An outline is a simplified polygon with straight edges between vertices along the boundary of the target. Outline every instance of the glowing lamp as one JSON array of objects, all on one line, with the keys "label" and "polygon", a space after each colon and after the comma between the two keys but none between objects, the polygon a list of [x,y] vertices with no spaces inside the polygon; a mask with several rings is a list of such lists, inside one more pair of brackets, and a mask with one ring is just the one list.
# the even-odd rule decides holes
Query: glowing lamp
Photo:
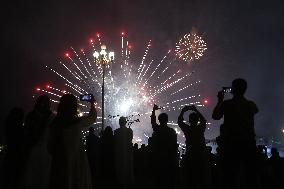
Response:
[{"label": "glowing lamp", "polygon": [[126,34],[123,32],[121,32],[121,35],[124,36]]},{"label": "glowing lamp", "polygon": [[41,89],[40,88],[36,88],[36,91],[40,91]]},{"label": "glowing lamp", "polygon": [[101,50],[106,50],[106,45],[101,45]]},{"label": "glowing lamp", "polygon": [[109,57],[112,61],[114,58],[114,52],[109,52]]},{"label": "glowing lamp", "polygon": [[96,51],[93,53],[93,56],[97,59],[98,59],[100,54]]},{"label": "glowing lamp", "polygon": [[100,33],[97,33],[96,36],[99,37],[100,37]]},{"label": "glowing lamp", "polygon": [[65,53],[65,56],[68,57],[69,57],[69,53]]},{"label": "glowing lamp", "polygon": [[107,54],[106,50],[102,49],[100,52],[100,55],[105,56]]}]

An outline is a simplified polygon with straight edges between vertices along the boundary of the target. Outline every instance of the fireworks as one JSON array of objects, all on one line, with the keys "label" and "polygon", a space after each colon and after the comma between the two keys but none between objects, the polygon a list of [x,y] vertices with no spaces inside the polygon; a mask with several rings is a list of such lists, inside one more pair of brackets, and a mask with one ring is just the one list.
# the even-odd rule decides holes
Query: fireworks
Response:
[{"label": "fireworks", "polygon": [[[154,103],[162,107],[164,111],[177,111],[186,105],[204,106],[200,101],[201,97],[193,88],[201,82],[192,78],[192,74],[196,73],[192,70],[188,72],[184,71],[182,64],[176,64],[176,55],[186,61],[198,59],[201,57],[206,49],[206,44],[201,38],[194,34],[192,35],[188,34],[178,42],[176,53],[170,50],[166,51],[165,55],[160,57],[152,53],[152,40],[148,41],[143,57],[134,57],[131,46],[124,32],[121,32],[121,49],[116,49],[108,55],[113,59],[105,68],[105,121],[107,126],[111,125],[113,129],[117,128],[117,118],[120,116],[127,116],[130,124],[133,129],[135,137],[147,141],[145,134],[151,132],[150,120],[149,115],[150,114]],[[97,101],[98,114],[100,115],[103,67],[97,58],[99,54],[98,50],[103,46],[104,50],[107,48],[112,49],[112,45],[107,47],[102,45],[104,42],[101,35],[97,33],[97,39],[91,39],[88,47],[78,50],[72,47],[65,55],[58,65],[52,67],[45,67],[59,77],[64,82],[64,89],[57,88],[51,84],[41,87],[36,88],[37,92],[47,93],[51,96],[52,102],[58,103],[61,96],[67,93],[73,93],[79,101],[79,95],[93,93]],[[87,105],[83,102],[79,103],[81,115],[88,111]],[[101,117],[98,117],[98,123],[101,123]],[[177,133],[181,133],[177,127]],[[190,94],[187,89],[191,89]]]},{"label": "fireworks", "polygon": [[199,36],[195,33],[191,34],[191,33],[183,35],[183,38],[180,39],[176,45],[176,56],[177,56],[181,59],[187,62],[190,62],[194,60],[199,60],[203,55],[206,49],[206,42]]}]

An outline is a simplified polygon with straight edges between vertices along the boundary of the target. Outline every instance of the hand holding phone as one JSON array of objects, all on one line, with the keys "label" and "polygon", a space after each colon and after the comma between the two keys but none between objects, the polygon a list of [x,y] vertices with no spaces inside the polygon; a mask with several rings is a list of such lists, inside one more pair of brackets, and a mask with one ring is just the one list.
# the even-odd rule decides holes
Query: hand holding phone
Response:
[{"label": "hand holding phone", "polygon": [[80,95],[80,101],[93,102],[95,101],[93,94],[83,94],[85,95]]},{"label": "hand holding phone", "polygon": [[231,93],[232,92],[232,88],[230,87],[223,87],[222,89],[223,93]]}]

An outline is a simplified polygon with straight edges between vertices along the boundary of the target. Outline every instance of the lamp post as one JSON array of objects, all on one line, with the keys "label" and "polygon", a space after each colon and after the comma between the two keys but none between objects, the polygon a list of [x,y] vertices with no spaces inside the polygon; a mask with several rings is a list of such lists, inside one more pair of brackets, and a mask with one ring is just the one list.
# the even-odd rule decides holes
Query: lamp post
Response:
[{"label": "lamp post", "polygon": [[112,62],[113,62],[114,58],[114,52],[109,52],[109,54],[106,50],[106,46],[104,45],[101,46],[101,51],[99,52],[95,51],[93,54],[95,61],[98,61],[102,66],[102,132],[104,129],[104,98],[105,92],[104,88],[105,80],[105,73],[106,65]]}]

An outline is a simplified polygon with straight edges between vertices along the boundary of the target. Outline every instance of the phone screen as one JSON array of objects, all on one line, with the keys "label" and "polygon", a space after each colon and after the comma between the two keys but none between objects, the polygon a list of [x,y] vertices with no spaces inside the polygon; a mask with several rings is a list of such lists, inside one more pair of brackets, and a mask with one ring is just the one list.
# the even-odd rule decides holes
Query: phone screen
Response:
[{"label": "phone screen", "polygon": [[86,95],[80,95],[80,101],[91,101],[92,97],[92,95],[88,94],[84,94]]}]

